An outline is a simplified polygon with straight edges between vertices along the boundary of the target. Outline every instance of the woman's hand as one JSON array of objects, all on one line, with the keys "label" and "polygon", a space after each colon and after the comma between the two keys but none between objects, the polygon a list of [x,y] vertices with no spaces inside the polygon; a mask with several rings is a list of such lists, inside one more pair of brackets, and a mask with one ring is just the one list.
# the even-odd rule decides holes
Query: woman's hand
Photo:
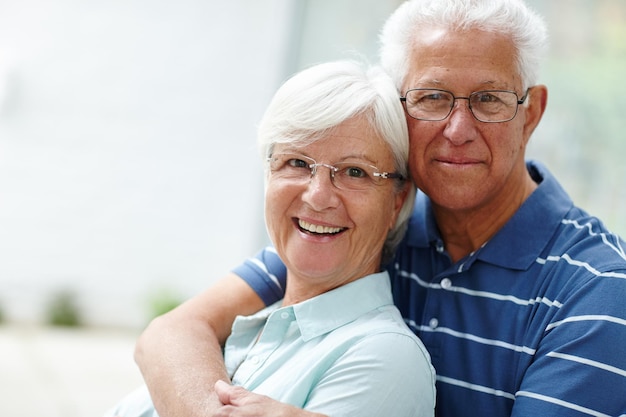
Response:
[{"label": "woman's hand", "polygon": [[220,401],[224,404],[217,412],[213,414],[213,417],[327,417],[320,414],[310,412],[272,399],[264,395],[256,394],[238,386],[233,386],[223,381],[217,381],[214,387]]}]

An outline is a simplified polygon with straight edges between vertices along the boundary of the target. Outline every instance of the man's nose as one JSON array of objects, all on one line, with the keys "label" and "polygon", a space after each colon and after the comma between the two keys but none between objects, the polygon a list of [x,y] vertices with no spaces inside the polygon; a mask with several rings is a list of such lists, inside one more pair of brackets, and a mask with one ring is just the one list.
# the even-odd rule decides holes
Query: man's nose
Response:
[{"label": "man's nose", "polygon": [[446,127],[444,130],[444,136],[451,142],[456,145],[460,145],[473,140],[476,124],[478,122],[473,115],[470,107],[468,98],[459,98],[457,97],[452,110],[447,120]]}]

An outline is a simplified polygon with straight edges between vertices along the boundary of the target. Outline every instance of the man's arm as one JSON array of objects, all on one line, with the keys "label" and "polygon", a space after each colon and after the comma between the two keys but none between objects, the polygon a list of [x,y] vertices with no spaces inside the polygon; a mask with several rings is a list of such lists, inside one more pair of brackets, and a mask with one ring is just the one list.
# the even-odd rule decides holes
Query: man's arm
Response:
[{"label": "man's arm", "polygon": [[232,324],[237,315],[248,315],[260,310],[265,306],[263,302],[250,286],[237,275],[230,273],[210,288],[168,313],[153,320],[139,338],[135,349],[135,358],[151,395],[156,409],[161,417],[206,417],[216,410],[222,405],[213,391],[213,386],[217,380],[229,381],[223,361],[221,347],[230,333]]},{"label": "man's arm", "polygon": [[[576,272],[566,271],[574,285],[560,288],[558,301],[551,308],[557,310],[549,317],[550,321],[540,327],[544,329],[542,338],[534,352],[530,365],[525,369],[513,407],[511,417],[542,416],[576,416],[585,415],[608,416],[626,416],[626,356],[623,351],[626,344],[626,269],[623,261],[619,269],[604,270],[596,276],[588,273],[586,268],[578,268]],[[566,253],[578,261],[581,257],[572,250]],[[561,270],[555,273],[565,273]]]}]

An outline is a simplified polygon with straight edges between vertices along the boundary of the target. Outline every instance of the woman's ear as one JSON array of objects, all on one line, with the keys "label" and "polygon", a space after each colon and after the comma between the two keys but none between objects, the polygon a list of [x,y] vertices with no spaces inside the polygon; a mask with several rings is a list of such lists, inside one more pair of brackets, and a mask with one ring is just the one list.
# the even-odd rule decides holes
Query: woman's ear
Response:
[{"label": "woman's ear", "polygon": [[391,221],[389,225],[389,230],[391,230],[395,227],[397,219],[402,208],[405,202],[408,197],[410,189],[413,185],[410,180],[406,180],[402,189],[396,192],[394,198],[393,217],[392,215]]}]

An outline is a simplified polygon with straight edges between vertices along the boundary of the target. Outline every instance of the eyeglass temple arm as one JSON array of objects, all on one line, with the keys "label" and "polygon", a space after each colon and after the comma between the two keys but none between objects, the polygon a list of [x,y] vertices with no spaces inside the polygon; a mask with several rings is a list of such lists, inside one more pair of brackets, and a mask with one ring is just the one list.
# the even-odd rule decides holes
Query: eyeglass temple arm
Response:
[{"label": "eyeglass temple arm", "polygon": [[518,106],[519,105],[523,104],[528,96],[528,95],[530,91],[533,87],[528,87],[523,97],[520,98],[517,102]]},{"label": "eyeglass temple arm", "polygon": [[405,180],[404,176],[398,173],[378,172],[376,172],[372,175],[385,179],[398,179]]}]

